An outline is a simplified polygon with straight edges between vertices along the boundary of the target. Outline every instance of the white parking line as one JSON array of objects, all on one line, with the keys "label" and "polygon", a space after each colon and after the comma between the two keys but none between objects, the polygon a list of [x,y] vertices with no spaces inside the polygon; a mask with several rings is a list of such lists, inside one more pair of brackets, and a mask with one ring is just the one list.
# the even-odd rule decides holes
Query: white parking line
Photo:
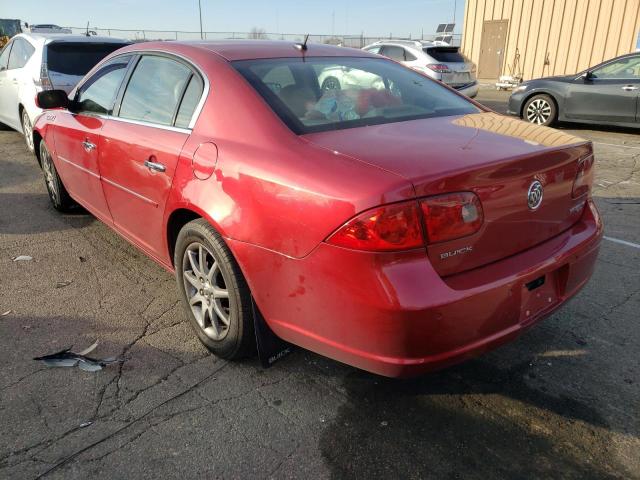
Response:
[{"label": "white parking line", "polygon": [[599,142],[593,142],[593,144],[598,145],[610,146],[623,148],[632,149],[636,149],[640,150],[640,146],[631,146],[616,144],[607,143]]},{"label": "white parking line", "polygon": [[603,236],[604,239],[612,242],[640,249],[640,244],[638,244],[619,239],[614,238],[606,236]]}]

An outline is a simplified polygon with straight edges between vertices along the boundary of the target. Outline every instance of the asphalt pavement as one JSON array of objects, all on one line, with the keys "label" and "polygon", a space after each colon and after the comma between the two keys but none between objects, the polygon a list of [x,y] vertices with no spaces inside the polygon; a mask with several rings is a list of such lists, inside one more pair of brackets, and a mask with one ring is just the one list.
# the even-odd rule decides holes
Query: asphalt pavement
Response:
[{"label": "asphalt pavement", "polygon": [[[50,207],[40,169],[17,132],[0,130],[0,479],[229,478],[316,478],[573,479],[640,478],[640,131],[562,125],[563,130],[594,140],[597,163],[595,197],[607,227],[595,273],[589,285],[562,309],[511,344],[476,359],[444,371],[405,381],[385,379],[299,349],[267,370],[254,359],[231,363],[214,358],[200,345],[186,321],[173,277],[89,214],[60,215]],[[73,368],[50,368],[31,358],[72,346],[79,351],[99,339],[94,357],[118,356],[126,360],[93,373]],[[504,111],[507,94],[483,88],[478,99],[497,111]],[[33,259],[13,261],[22,254]]]}]

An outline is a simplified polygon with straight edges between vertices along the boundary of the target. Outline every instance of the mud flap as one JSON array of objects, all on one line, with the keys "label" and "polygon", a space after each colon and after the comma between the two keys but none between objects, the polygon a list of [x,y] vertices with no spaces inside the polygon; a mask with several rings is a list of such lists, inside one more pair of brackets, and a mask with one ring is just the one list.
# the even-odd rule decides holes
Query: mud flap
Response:
[{"label": "mud flap", "polygon": [[261,363],[264,368],[268,368],[276,362],[289,354],[294,350],[294,346],[278,337],[269,327],[252,297],[252,307],[254,322],[254,326],[258,356]]}]

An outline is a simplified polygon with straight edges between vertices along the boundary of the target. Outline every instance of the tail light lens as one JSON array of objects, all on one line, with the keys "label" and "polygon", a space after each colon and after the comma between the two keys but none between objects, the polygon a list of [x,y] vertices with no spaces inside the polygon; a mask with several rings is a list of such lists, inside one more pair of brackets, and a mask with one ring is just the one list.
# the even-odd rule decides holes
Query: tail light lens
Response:
[{"label": "tail light lens", "polygon": [[577,198],[589,192],[591,189],[593,182],[594,171],[593,166],[594,162],[594,158],[593,154],[591,154],[579,161],[577,174],[573,185],[572,198]]},{"label": "tail light lens", "polygon": [[482,206],[478,197],[473,192],[462,192],[426,198],[420,202],[425,222],[425,229],[428,243],[435,243],[447,241],[467,236],[475,233],[481,228],[484,218]]},{"label": "tail light lens", "polygon": [[48,73],[48,69],[47,65],[44,61],[41,66],[40,75],[38,79],[34,79],[34,83],[37,87],[41,87],[44,90],[52,90],[53,86]]},{"label": "tail light lens", "polygon": [[469,191],[425,198],[419,201],[413,201],[383,206],[368,210],[354,218],[341,227],[327,239],[327,243],[351,249],[371,251],[397,251],[423,247],[428,244],[452,240],[476,233],[481,228],[484,218],[481,203],[477,196]]},{"label": "tail light lens", "polygon": [[443,64],[427,64],[426,67],[435,72],[440,73],[450,73],[451,71],[447,65]]},{"label": "tail light lens", "polygon": [[418,206],[416,201],[413,201],[379,207],[366,211],[352,219],[340,228],[328,238],[327,242],[333,245],[359,250],[378,251],[390,251],[405,250],[423,246],[424,242],[420,223]]}]

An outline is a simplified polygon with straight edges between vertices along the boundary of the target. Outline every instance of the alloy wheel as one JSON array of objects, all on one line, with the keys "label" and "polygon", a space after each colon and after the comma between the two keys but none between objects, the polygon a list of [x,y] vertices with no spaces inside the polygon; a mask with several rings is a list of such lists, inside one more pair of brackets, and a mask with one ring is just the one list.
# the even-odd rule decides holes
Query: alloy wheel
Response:
[{"label": "alloy wheel", "polygon": [[30,151],[34,152],[34,146],[32,129],[32,125],[27,112],[24,109],[22,112],[22,125],[24,137],[28,147]]},{"label": "alloy wheel", "polygon": [[46,148],[41,148],[41,163],[44,174],[47,187],[50,196],[54,204],[60,204],[60,193],[58,188],[58,184],[56,181],[54,167],[50,156]]},{"label": "alloy wheel", "polygon": [[547,100],[540,98],[534,100],[528,105],[526,113],[527,119],[529,122],[534,123],[540,125],[545,123],[549,120],[552,110],[551,106]]},{"label": "alloy wheel", "polygon": [[221,340],[225,338],[229,330],[231,311],[229,299],[229,293],[225,279],[219,264],[209,249],[200,242],[192,242],[185,251],[182,264],[182,276],[189,305],[198,325],[207,336],[214,340]]}]

